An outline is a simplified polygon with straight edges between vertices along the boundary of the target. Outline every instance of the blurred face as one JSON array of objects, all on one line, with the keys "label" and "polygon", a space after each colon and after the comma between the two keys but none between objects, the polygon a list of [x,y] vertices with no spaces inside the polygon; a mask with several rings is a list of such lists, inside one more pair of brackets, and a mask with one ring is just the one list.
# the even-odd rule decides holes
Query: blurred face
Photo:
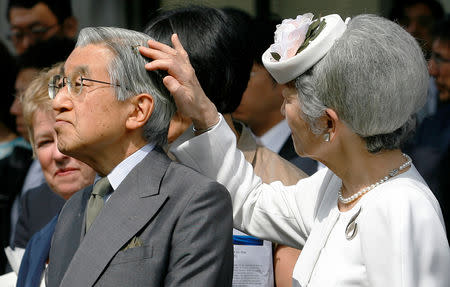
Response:
[{"label": "blurred face", "polygon": [[49,39],[60,31],[60,26],[56,17],[46,4],[39,3],[29,9],[20,7],[12,7],[9,12],[9,16],[11,29],[11,39],[18,55],[22,54],[31,45],[37,42]]},{"label": "blurred face", "polygon": [[422,47],[424,47],[426,51],[430,51],[431,47],[432,39],[431,31],[433,22],[433,19],[431,11],[425,4],[419,3],[405,8],[405,18],[400,20],[401,24],[405,26],[406,30],[420,42]]},{"label": "blurred face", "polygon": [[[103,151],[108,147],[118,142],[127,135],[125,123],[129,112],[127,101],[118,101],[115,95],[114,87],[110,85],[88,81],[83,81],[83,87],[78,94],[70,93],[67,85],[60,90],[52,102],[56,115],[55,129],[58,137],[58,147],[61,152],[79,159],[95,158],[98,153]],[[112,58],[112,54],[105,46],[95,45],[90,45],[76,48],[67,59],[64,66],[64,74],[73,80],[75,85],[81,86],[80,72],[86,78],[106,82],[110,82],[107,66]]]},{"label": "blurred face", "polygon": [[450,86],[450,42],[438,39],[433,42],[432,51],[432,56],[429,62],[429,67],[428,65],[430,75],[435,78],[437,87],[439,91],[439,98],[441,102],[450,100],[449,94]]},{"label": "blurred face", "polygon": [[264,129],[264,125],[268,127],[264,132],[271,128],[273,124],[271,118],[276,123],[282,120],[280,109],[283,102],[283,98],[281,95],[281,90],[283,87],[273,82],[272,78],[266,69],[262,66],[255,63],[253,66],[247,88],[244,93],[240,104],[236,110],[232,115],[234,118],[243,122],[249,126],[253,130]]},{"label": "blurred face", "polygon": [[57,148],[57,140],[56,133],[54,129],[55,118],[51,111],[43,111],[37,110],[32,118],[34,147],[45,177],[47,182],[52,190],[67,200],[76,192],[87,186],[92,184],[94,180],[95,174],[94,170],[90,167],[82,162],[62,154]]},{"label": "blurred face", "polygon": [[26,139],[28,138],[28,134],[25,125],[23,116],[22,107],[19,97],[23,95],[26,89],[31,82],[38,73],[38,70],[33,68],[28,68],[20,71],[16,79],[15,86],[16,93],[14,101],[10,109],[10,113],[15,116],[16,120],[16,127],[17,131],[20,135]]},{"label": "blurred face", "polygon": [[307,122],[303,120],[302,115],[300,103],[298,99],[297,91],[293,88],[285,88],[283,91],[284,102],[281,111],[285,116],[288,124],[292,132],[292,137],[295,149],[297,154],[301,156],[305,156],[317,159],[317,153],[321,143],[324,139],[320,135],[316,135],[312,133]]}]

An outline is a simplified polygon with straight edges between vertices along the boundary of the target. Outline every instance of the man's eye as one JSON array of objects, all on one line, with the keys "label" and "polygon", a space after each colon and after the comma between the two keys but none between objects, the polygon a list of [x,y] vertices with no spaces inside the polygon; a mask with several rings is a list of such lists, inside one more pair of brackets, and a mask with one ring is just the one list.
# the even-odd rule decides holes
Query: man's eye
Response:
[{"label": "man's eye", "polygon": [[43,26],[36,26],[32,28],[31,27],[31,32],[34,33],[44,33],[49,29]]}]

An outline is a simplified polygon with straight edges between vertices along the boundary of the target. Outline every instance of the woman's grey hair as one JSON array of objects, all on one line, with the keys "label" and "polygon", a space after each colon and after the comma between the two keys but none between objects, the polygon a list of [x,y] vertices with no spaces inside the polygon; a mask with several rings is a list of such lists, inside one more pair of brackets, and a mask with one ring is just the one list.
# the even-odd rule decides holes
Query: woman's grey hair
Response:
[{"label": "woman's grey hair", "polygon": [[398,25],[386,19],[373,15],[360,15],[350,21],[346,30],[340,39],[336,41],[328,53],[313,67],[295,80],[304,119],[309,123],[312,131],[316,134],[323,133],[326,127],[320,127],[318,119],[325,114],[326,107],[335,110],[342,121],[357,134],[365,140],[368,151],[374,153],[379,151],[399,148],[401,144],[415,128],[415,118],[414,114],[426,101],[428,79],[427,66],[421,49],[414,38]]},{"label": "woman's grey hair", "polygon": [[115,87],[116,96],[118,100],[123,101],[136,95],[143,93],[150,94],[153,98],[154,104],[154,108],[150,118],[144,127],[143,135],[147,142],[163,146],[167,141],[167,134],[170,121],[176,109],[173,99],[168,91],[163,84],[162,80],[164,76],[160,71],[146,71],[144,67],[149,60],[141,55],[138,50],[137,46],[147,46],[147,41],[151,38],[146,34],[121,28],[105,27],[89,27],[81,30],[77,42],[76,47],[81,47],[92,44],[104,45],[113,53],[114,57],[109,64],[107,68],[111,82],[120,85]]}]

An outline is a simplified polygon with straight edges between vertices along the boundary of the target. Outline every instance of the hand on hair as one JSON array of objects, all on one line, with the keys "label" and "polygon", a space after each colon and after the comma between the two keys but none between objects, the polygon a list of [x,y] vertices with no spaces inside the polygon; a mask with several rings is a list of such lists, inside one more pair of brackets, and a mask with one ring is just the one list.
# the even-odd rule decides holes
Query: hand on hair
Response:
[{"label": "hand on hair", "polygon": [[197,130],[205,130],[214,125],[218,122],[219,118],[217,110],[214,104],[206,96],[198,81],[193,68],[190,63],[188,55],[179,40],[177,35],[173,34],[171,39],[174,48],[156,41],[148,40],[148,47],[139,47],[140,53],[144,56],[154,60],[146,64],[145,68],[150,71],[155,70],[165,70],[170,74],[163,79],[164,84],[173,96],[179,112],[184,116],[192,119],[194,126]]}]

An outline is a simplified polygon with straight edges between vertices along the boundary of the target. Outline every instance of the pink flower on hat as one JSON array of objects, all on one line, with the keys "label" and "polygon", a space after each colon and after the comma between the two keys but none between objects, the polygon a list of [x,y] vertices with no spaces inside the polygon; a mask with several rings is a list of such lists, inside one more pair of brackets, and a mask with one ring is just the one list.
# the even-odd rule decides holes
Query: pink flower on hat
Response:
[{"label": "pink flower on hat", "polygon": [[309,27],[312,22],[313,17],[313,13],[305,13],[307,14],[297,16],[296,19],[284,19],[281,24],[277,25],[274,38],[274,44],[271,45],[269,49],[271,53],[277,53],[280,57],[279,61],[282,61],[294,56],[299,48],[305,40],[306,35]]}]

